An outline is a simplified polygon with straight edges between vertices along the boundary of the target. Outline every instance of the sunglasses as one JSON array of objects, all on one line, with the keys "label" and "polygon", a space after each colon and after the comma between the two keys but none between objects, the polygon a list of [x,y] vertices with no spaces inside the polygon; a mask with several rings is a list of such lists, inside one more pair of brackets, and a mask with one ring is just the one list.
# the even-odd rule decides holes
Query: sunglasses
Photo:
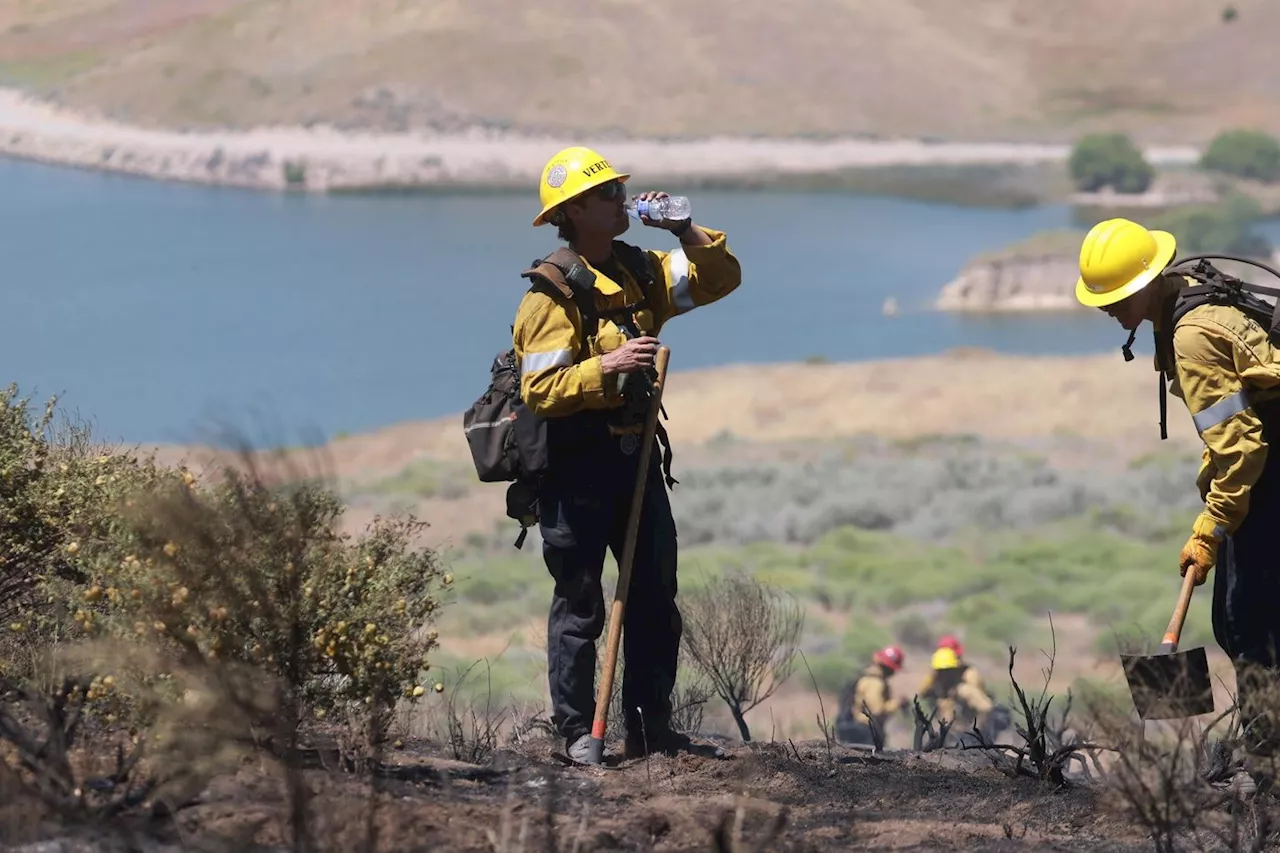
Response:
[{"label": "sunglasses", "polygon": [[622,182],[615,180],[600,185],[592,190],[593,194],[602,199],[607,201],[611,201],[619,197],[624,193],[624,186]]}]

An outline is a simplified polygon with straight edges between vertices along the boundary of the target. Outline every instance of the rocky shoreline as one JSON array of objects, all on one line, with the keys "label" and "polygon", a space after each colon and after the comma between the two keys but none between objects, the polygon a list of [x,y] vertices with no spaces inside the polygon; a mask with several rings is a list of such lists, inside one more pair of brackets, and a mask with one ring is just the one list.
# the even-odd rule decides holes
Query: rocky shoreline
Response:
[{"label": "rocky shoreline", "polygon": [[[373,134],[318,127],[266,128],[240,132],[186,132],[135,127],[68,111],[13,90],[0,89],[0,155],[64,166],[128,174],[156,179],[267,190],[317,192],[438,187],[524,188],[537,179],[546,158],[560,147],[585,141],[548,136],[529,136],[482,128],[448,133]],[[763,175],[803,175],[847,169],[899,166],[1031,165],[1064,161],[1070,153],[1067,145],[926,142],[919,140],[833,140],[715,138],[691,141],[632,140],[586,141],[601,148],[617,165],[652,178],[758,178]],[[1147,154],[1153,162],[1172,165],[1193,162],[1200,153],[1192,146],[1153,148]]]},{"label": "rocky shoreline", "polygon": [[995,259],[971,265],[941,289],[934,306],[939,310],[956,312],[1003,313],[1079,310],[1083,308],[1074,297],[1073,285],[1079,275],[1077,255],[1047,254],[1043,255]]},{"label": "rocky shoreline", "polygon": [[[1007,313],[1088,310],[1074,298],[1074,285],[1079,276],[1078,255],[1075,251],[1017,255],[984,259],[969,265],[954,279],[943,286],[934,305],[940,311],[983,313]],[[1280,251],[1276,251],[1271,258],[1272,265],[1280,265]]]}]

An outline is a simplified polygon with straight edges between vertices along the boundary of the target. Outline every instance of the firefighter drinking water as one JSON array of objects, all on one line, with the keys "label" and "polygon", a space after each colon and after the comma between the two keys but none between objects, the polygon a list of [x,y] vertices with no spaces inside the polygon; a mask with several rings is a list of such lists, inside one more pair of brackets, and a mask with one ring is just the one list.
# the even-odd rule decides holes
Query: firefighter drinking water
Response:
[{"label": "firefighter drinking water", "polygon": [[[664,323],[725,297],[740,285],[741,271],[723,233],[683,220],[639,218],[645,226],[668,231],[679,243],[673,250],[643,250],[616,239],[628,230],[627,174],[618,172],[603,155],[584,147],[570,147],[555,154],[544,166],[539,185],[541,208],[532,224],[552,224],[566,245],[524,273],[534,283],[519,305],[512,330],[523,404],[546,421],[547,473],[537,487],[537,504],[545,565],[555,582],[548,623],[548,669],[553,721],[571,759],[585,760],[594,710],[595,645],[607,621],[601,577],[607,549],[618,559],[623,547],[644,419],[646,372],[652,370]],[[670,715],[683,622],[677,604],[677,534],[665,485],[670,482],[670,446],[640,476],[649,477],[634,557],[623,638],[622,708],[626,731],[625,756],[688,750],[705,754],[719,751],[675,730]],[[667,193],[649,191],[635,197],[661,210]]]}]

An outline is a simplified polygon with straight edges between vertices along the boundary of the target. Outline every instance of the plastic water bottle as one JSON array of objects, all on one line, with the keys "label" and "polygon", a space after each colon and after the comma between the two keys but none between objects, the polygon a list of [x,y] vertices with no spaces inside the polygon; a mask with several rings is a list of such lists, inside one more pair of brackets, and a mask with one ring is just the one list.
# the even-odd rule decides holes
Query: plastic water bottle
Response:
[{"label": "plastic water bottle", "polygon": [[655,221],[681,221],[691,218],[691,206],[688,198],[681,196],[670,196],[649,201],[639,200],[634,200],[627,202],[626,209],[633,218],[639,220],[642,216],[646,216]]}]

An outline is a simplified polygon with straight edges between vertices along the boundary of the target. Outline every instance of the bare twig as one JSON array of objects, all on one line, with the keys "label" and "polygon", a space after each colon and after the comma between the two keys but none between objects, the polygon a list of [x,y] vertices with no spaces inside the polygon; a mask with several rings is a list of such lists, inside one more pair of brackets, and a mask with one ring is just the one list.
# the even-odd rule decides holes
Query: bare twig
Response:
[{"label": "bare twig", "polygon": [[744,715],[765,700],[790,676],[804,624],[804,610],[794,598],[747,575],[732,574],[718,579],[688,595],[682,608],[686,614],[684,644],[694,663],[729,708],[744,743],[752,739]]},{"label": "bare twig", "polygon": [[797,652],[800,656],[810,677],[819,705],[819,715],[816,720],[825,741],[828,763],[834,762],[832,744],[834,737],[825,712],[825,707],[821,693],[803,650],[797,649]]},{"label": "bare twig", "polygon": [[961,744],[961,749],[981,749],[998,769],[1010,776],[1022,776],[1049,783],[1058,788],[1067,786],[1066,770],[1073,763],[1079,763],[1087,771],[1084,756],[1112,749],[1096,744],[1080,742],[1079,738],[1064,735],[1068,728],[1067,716],[1071,703],[1069,692],[1066,707],[1054,725],[1048,721],[1054,697],[1048,692],[1056,661],[1056,636],[1050,618],[1052,644],[1050,652],[1045,652],[1048,664],[1042,669],[1043,685],[1038,696],[1030,699],[1014,674],[1016,648],[1010,645],[1008,669],[1010,681],[1021,709],[1022,721],[1013,727],[1024,743],[1020,746],[992,742],[975,721],[971,733],[972,741]]},{"label": "bare twig", "polygon": [[141,742],[126,753],[122,745],[117,744],[115,769],[108,777],[86,778],[73,769],[69,754],[80,733],[83,703],[92,680],[88,678],[68,678],[50,695],[41,694],[31,688],[0,676],[0,740],[13,746],[24,774],[10,774],[26,793],[37,798],[57,814],[76,820],[104,820],[140,804],[157,784],[154,778],[136,779],[133,774],[144,749]]},{"label": "bare twig", "polygon": [[912,701],[914,721],[913,748],[915,752],[928,752],[942,749],[946,744],[947,736],[954,721],[946,719],[939,722],[935,731],[934,722],[937,711],[936,707],[932,709],[927,717],[920,705],[918,696],[914,696]]},{"label": "bare twig", "polygon": [[458,693],[472,671],[481,661],[475,661],[458,676],[450,690],[445,703],[446,722],[451,753],[456,760],[477,764],[487,761],[497,746],[499,738],[498,734],[506,714],[505,710],[494,714],[491,703],[491,670],[486,658],[486,694],[482,714],[477,715],[475,702],[463,711],[459,709]]}]

